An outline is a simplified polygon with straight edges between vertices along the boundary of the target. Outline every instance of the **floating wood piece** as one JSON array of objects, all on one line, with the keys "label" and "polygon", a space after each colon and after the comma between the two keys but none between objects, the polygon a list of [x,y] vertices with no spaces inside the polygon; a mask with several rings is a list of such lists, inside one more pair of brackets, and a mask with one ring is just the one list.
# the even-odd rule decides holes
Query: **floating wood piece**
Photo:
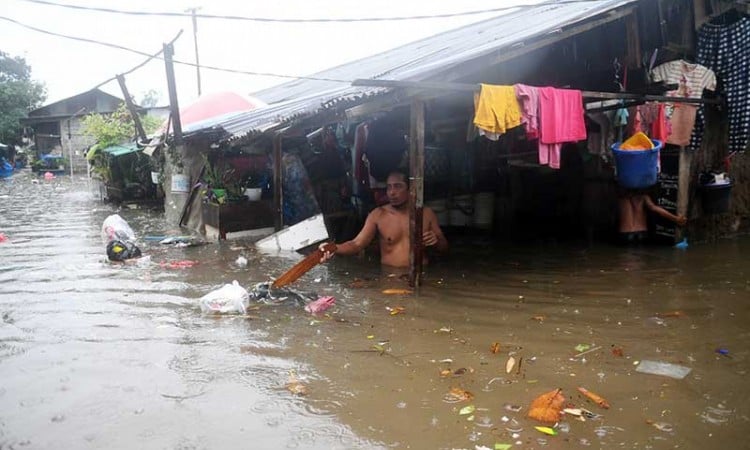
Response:
[{"label": "floating wood piece", "polygon": [[285,286],[297,280],[320,262],[324,252],[335,252],[337,246],[333,243],[328,243],[324,245],[324,251],[322,251],[318,248],[305,258],[279,277],[272,283],[272,287],[276,288]]}]

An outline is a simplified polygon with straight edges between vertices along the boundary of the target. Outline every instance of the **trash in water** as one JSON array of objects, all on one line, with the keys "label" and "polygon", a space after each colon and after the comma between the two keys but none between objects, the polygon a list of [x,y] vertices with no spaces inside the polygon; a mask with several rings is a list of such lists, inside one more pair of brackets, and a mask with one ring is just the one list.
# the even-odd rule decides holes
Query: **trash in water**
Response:
[{"label": "trash in water", "polygon": [[490,351],[494,354],[498,353],[500,350],[500,344],[499,342],[495,342],[491,345]]},{"label": "trash in water", "polygon": [[515,364],[516,361],[514,357],[512,356],[510,356],[507,361],[506,364],[506,373],[511,373]]},{"label": "trash in water", "polygon": [[177,269],[190,268],[200,263],[198,261],[186,260],[182,260],[180,261],[161,262],[160,265],[162,268]]},{"label": "trash in water", "polygon": [[548,427],[540,426],[535,426],[534,428],[538,431],[545,434],[550,435],[552,436],[557,435],[557,431],[552,428]]},{"label": "trash in water", "polygon": [[7,236],[2,233],[0,233],[0,243],[5,242],[8,240]]},{"label": "trash in water", "polygon": [[495,443],[494,446],[494,450],[508,450],[512,448],[512,444],[500,443]]},{"label": "trash in water", "polygon": [[296,374],[293,370],[289,372],[289,378],[285,386],[286,389],[293,394],[303,396],[308,394],[308,388],[297,378]]},{"label": "trash in water", "polygon": [[397,315],[403,313],[405,310],[405,308],[401,306],[396,306],[394,307],[386,307],[386,310],[390,312],[388,313],[391,315]]},{"label": "trash in water", "polygon": [[682,379],[690,373],[692,369],[687,367],[664,362],[647,360],[642,360],[636,369],[636,372],[665,376],[677,379]]},{"label": "trash in water", "polygon": [[528,418],[529,417],[545,423],[554,423],[559,421],[561,417],[563,404],[565,403],[565,398],[561,393],[562,389],[557,389],[541,395],[532,402],[529,408]]},{"label": "trash in water", "polygon": [[687,239],[688,238],[683,238],[679,243],[675,244],[675,246],[673,247],[680,249],[687,249],[689,245]]},{"label": "trash in water", "polygon": [[382,291],[383,294],[390,295],[409,295],[413,293],[413,291],[408,289],[397,289],[394,288],[390,289],[386,289]]},{"label": "trash in water", "polygon": [[717,353],[724,356],[731,358],[731,356],[728,349],[720,348],[718,348],[714,351]]},{"label": "trash in water", "polygon": [[647,423],[653,426],[660,431],[668,433],[672,433],[674,430],[673,426],[671,424],[664,422],[654,422],[650,420],[646,420],[646,424]]},{"label": "trash in water", "polygon": [[453,387],[443,398],[446,403],[455,403],[463,401],[468,401],[473,399],[474,395],[470,392],[457,387]]},{"label": "trash in water", "polygon": [[236,265],[240,267],[246,267],[248,263],[248,260],[244,257],[243,256],[239,256],[235,262]]},{"label": "trash in water", "polygon": [[611,352],[612,350],[612,354],[617,357],[624,357],[624,352],[622,348],[620,347],[613,346]]},{"label": "trash in water", "polygon": [[324,312],[335,304],[335,298],[331,296],[325,296],[321,297],[314,301],[305,305],[305,311],[313,314],[318,313]]},{"label": "trash in water", "polygon": [[599,406],[605,409],[609,409],[611,407],[606,400],[602,397],[582,387],[578,387],[578,391]]},{"label": "trash in water", "polygon": [[469,405],[460,409],[459,414],[460,415],[467,415],[472,414],[475,410],[476,409],[474,405]]},{"label": "trash in water", "polygon": [[678,318],[683,317],[686,315],[681,311],[667,311],[669,312],[658,313],[655,315],[661,318]]},{"label": "trash in water", "polygon": [[200,300],[200,308],[203,313],[223,314],[230,313],[236,313],[245,314],[249,303],[249,295],[247,291],[239,285],[236,280],[231,284],[227,284],[203,296]]},{"label": "trash in water", "polygon": [[588,344],[578,344],[574,349],[578,352],[583,352],[591,348],[592,347]]},{"label": "trash in water", "polygon": [[506,411],[516,412],[520,412],[522,409],[522,407],[518,405],[515,405],[506,403],[504,406],[503,406]]}]

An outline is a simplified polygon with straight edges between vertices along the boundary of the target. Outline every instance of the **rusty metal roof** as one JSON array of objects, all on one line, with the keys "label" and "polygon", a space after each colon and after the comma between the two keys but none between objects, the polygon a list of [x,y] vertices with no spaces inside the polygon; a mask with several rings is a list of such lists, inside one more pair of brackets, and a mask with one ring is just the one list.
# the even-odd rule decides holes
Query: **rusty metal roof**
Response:
[{"label": "rusty metal roof", "polygon": [[634,3],[639,0],[588,0],[579,2],[563,3],[550,2],[532,6],[522,7],[516,11],[435,35],[387,51],[314,74],[310,78],[325,78],[330,80],[299,79],[251,94],[267,102],[268,106],[247,112],[225,116],[194,124],[187,130],[187,134],[209,128],[223,128],[232,139],[253,132],[261,132],[276,128],[293,119],[312,115],[339,101],[363,102],[373,96],[389,90],[384,88],[351,86],[351,81],[358,79],[384,79],[404,81],[422,81],[432,79],[453,68],[467,62],[477,60],[504,49],[519,49],[531,41],[560,33],[564,29],[605,15],[611,11]]}]

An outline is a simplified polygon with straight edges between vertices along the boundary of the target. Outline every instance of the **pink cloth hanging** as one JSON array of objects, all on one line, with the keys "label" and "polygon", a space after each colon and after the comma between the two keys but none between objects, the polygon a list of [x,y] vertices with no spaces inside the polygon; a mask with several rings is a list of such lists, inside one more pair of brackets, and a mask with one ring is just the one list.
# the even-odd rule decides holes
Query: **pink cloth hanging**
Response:
[{"label": "pink cloth hanging", "polygon": [[539,119],[538,115],[539,103],[539,96],[537,87],[520,84],[515,84],[514,87],[517,98],[521,106],[522,120],[526,133],[526,138],[530,140],[539,138]]},{"label": "pink cloth hanging", "polygon": [[548,87],[538,88],[539,98],[539,113],[540,129],[539,152],[539,162],[544,165],[549,164],[551,168],[560,169],[560,151],[563,143],[583,140],[587,137],[584,120],[583,101],[581,91]]}]

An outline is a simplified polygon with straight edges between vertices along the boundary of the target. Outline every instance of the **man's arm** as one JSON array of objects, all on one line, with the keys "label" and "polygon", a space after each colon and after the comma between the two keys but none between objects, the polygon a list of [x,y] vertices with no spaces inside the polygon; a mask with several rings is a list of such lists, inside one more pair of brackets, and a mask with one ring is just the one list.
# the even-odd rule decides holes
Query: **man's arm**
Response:
[{"label": "man's arm", "polygon": [[377,234],[377,221],[380,214],[380,209],[378,208],[369,213],[367,217],[364,226],[357,236],[353,239],[337,245],[335,254],[342,255],[355,255],[361,251],[369,245]]},{"label": "man's arm", "polygon": [[440,252],[444,252],[448,250],[448,242],[440,228],[437,216],[431,208],[423,208],[423,221],[426,221],[429,225],[428,229],[423,234],[423,245],[426,247],[433,247]]},{"label": "man's arm", "polygon": [[681,215],[675,215],[671,213],[665,209],[659,206],[654,203],[650,196],[646,195],[645,200],[646,205],[649,210],[664,218],[673,222],[680,226],[684,226],[687,222],[686,217]]}]

